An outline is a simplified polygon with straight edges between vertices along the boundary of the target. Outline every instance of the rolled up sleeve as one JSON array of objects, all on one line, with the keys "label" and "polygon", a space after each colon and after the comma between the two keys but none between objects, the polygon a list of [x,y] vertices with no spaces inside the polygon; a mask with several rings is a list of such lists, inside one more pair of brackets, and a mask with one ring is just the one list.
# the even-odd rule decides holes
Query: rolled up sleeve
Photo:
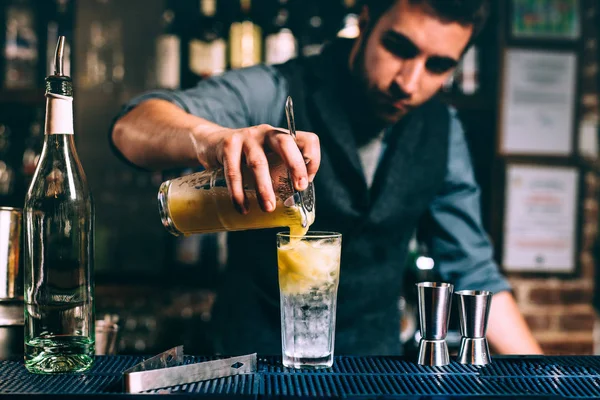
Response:
[{"label": "rolled up sleeve", "polygon": [[157,90],[148,92],[134,98],[124,106],[115,121],[144,101],[152,99],[161,99],[171,102],[189,113],[228,128],[241,128],[265,123],[273,125],[279,124],[284,108],[287,89],[285,81],[275,68],[270,66],[261,65],[244,69],[228,71],[223,75],[200,81],[195,87],[185,90]]},{"label": "rolled up sleeve", "polygon": [[437,265],[442,279],[455,285],[455,290],[488,290],[495,293],[512,289],[510,284],[502,274],[493,258],[493,248],[481,222],[480,199],[480,190],[475,180],[469,152],[462,127],[454,110],[451,110],[451,123],[448,158],[448,168],[444,188],[430,206],[424,226],[420,233]]},{"label": "rolled up sleeve", "polygon": [[118,120],[142,102],[152,99],[159,99],[168,101],[184,110],[188,113],[202,118],[227,128],[242,128],[262,124],[279,125],[283,113],[287,89],[287,84],[277,70],[270,66],[260,65],[244,69],[228,71],[223,75],[200,81],[195,87],[185,90],[155,90],[144,93],[134,98],[124,105],[112,122],[108,134],[110,147],[115,155],[124,162],[135,167],[122,155],[113,142],[112,133],[114,126]]}]

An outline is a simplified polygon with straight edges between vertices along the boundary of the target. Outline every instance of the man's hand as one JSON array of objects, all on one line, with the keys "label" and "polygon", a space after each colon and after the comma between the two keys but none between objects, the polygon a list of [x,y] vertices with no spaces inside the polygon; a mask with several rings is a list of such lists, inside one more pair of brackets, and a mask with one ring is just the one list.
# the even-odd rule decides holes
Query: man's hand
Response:
[{"label": "man's hand", "polygon": [[294,187],[298,190],[304,190],[314,178],[320,163],[320,147],[318,137],[313,133],[298,131],[295,142],[287,130],[275,128],[269,125],[262,125],[241,129],[228,129],[202,118],[190,114],[168,101],[157,99],[152,99],[143,102],[131,110],[116,123],[112,133],[114,144],[128,160],[143,168],[160,170],[185,166],[196,167],[200,163],[206,168],[224,167],[230,195],[234,206],[243,213],[248,212],[242,181],[242,165],[247,165],[255,178],[258,198],[263,210],[269,212],[275,209],[276,200],[270,176],[266,153],[276,153],[290,169]]},{"label": "man's hand", "polygon": [[290,170],[295,190],[305,190],[316,174],[320,163],[320,148],[318,136],[313,133],[297,131],[296,142],[287,130],[278,129],[266,124],[242,129],[218,129],[208,134],[204,133],[199,141],[193,133],[192,137],[200,163],[206,168],[214,168],[223,166],[227,184],[234,207],[244,214],[248,212],[248,206],[243,189],[242,174],[242,165],[246,165],[255,177],[257,195],[263,211],[270,212],[275,209],[276,199],[272,183],[266,154],[270,150],[279,155]]}]

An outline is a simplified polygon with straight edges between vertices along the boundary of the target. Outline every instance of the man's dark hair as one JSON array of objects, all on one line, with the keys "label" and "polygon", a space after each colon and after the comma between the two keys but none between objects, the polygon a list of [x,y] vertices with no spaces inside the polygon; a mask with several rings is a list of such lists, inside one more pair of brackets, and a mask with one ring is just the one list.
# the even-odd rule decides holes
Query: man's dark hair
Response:
[{"label": "man's dark hair", "polygon": [[[471,41],[480,33],[488,17],[490,7],[489,0],[407,0],[413,4],[420,4],[424,5],[426,10],[437,17],[446,22],[456,22],[462,25],[469,25],[473,26],[473,33]],[[362,5],[367,6],[369,10],[369,14],[371,21],[370,25],[373,26],[376,22],[397,0],[361,0]]]}]

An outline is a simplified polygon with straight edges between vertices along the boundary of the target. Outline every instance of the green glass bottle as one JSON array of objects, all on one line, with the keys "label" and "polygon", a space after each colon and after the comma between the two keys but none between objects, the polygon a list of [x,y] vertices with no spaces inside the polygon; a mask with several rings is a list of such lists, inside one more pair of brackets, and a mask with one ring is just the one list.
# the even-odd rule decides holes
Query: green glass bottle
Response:
[{"label": "green glass bottle", "polygon": [[55,60],[55,74],[46,78],[46,117],[43,149],[25,200],[24,213],[25,248],[24,257],[25,292],[25,366],[30,372],[41,373],[77,372],[86,370],[93,364],[95,350],[94,323],[94,290],[93,277],[94,211],[92,198],[82,166],[75,150],[73,130],[73,84],[71,78],[63,74],[64,37],[59,37]]}]

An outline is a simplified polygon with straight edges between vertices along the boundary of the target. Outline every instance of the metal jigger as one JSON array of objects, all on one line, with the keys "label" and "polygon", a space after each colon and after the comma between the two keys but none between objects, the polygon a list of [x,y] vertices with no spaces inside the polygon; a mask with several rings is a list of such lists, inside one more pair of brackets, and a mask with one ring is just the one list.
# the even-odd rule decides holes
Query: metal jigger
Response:
[{"label": "metal jigger", "polygon": [[450,360],[446,339],[453,289],[453,285],[446,283],[422,282],[417,284],[418,291],[419,313],[420,327],[421,337],[419,349],[418,363],[421,365],[434,366],[440,366],[449,364]]},{"label": "metal jigger", "polygon": [[462,337],[458,359],[461,364],[480,365],[485,365],[491,363],[491,358],[486,337],[487,324],[493,293],[488,291],[479,291],[465,290],[456,292],[458,300],[460,327]]}]

